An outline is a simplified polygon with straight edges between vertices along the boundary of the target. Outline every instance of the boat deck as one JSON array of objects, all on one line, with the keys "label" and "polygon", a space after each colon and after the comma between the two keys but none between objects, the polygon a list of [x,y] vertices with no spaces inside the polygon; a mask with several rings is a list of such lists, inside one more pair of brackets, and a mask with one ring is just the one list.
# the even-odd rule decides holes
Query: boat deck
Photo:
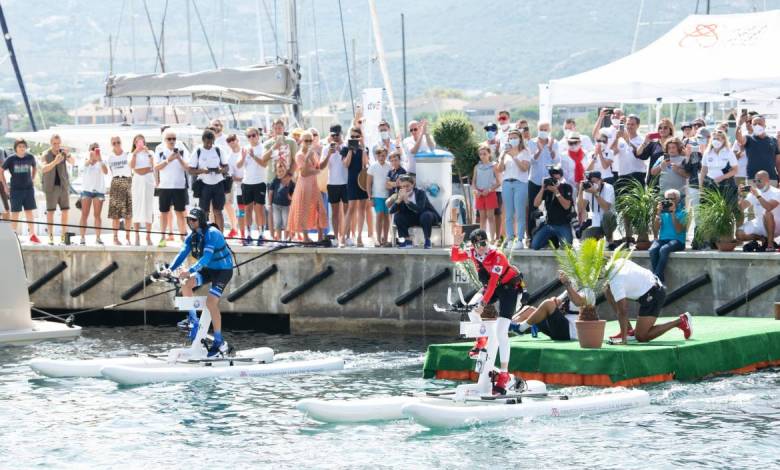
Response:
[{"label": "boat deck", "polygon": [[[695,317],[693,337],[687,341],[683,339],[681,330],[676,329],[649,343],[633,343],[626,346],[605,345],[599,349],[581,349],[577,341],[554,341],[541,334],[536,338],[527,335],[511,338],[510,371],[526,379],[542,380],[548,384],[602,386],[631,386],[673,380],[693,380],[712,375],[728,373],[749,373],[761,368],[780,365],[780,322],[770,318]],[[425,378],[463,380],[477,380],[473,362],[466,354],[474,342],[429,345],[424,366]],[[606,331],[607,336],[619,330],[617,322],[607,322]]]}]

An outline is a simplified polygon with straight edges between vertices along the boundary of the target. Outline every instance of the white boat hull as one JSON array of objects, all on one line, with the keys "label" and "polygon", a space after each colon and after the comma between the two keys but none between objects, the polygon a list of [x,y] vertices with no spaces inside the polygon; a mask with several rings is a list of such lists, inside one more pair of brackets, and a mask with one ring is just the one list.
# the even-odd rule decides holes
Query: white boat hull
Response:
[{"label": "white boat hull", "polygon": [[73,339],[81,335],[81,327],[77,326],[69,327],[63,323],[39,320],[31,320],[32,324],[31,328],[27,328],[4,330],[0,330],[0,346],[11,345],[25,345],[43,341],[54,340],[68,340]]},{"label": "white boat hull", "polygon": [[[174,365],[164,358],[145,355],[137,356],[126,356],[78,360],[40,359],[33,359],[28,364],[34,371],[42,375],[55,378],[76,377],[89,377],[104,378],[100,371],[107,366],[123,366],[148,368],[167,367]],[[272,363],[275,356],[272,348],[262,347],[237,352],[236,358],[251,358],[256,363]],[[196,365],[205,367],[201,363]]]},{"label": "white boat hull", "polygon": [[340,370],[345,366],[342,357],[316,360],[282,362],[270,364],[242,365],[238,362],[231,366],[226,363],[215,363],[211,366],[200,364],[178,364],[152,368],[114,365],[102,367],[101,373],[103,377],[123,385],[138,385],[161,382],[182,382],[208,378],[221,377],[233,378],[240,377],[261,377],[275,375],[288,375],[304,373]]},{"label": "white boat hull", "polygon": [[499,403],[487,405],[474,405],[450,403],[413,403],[405,405],[402,411],[403,415],[428,428],[452,428],[498,422],[514,418],[547,416],[554,417],[566,417],[588,415],[612,412],[642,407],[650,404],[649,394],[641,389],[632,391],[613,393],[565,400],[545,399],[528,399],[519,404],[507,404]]}]

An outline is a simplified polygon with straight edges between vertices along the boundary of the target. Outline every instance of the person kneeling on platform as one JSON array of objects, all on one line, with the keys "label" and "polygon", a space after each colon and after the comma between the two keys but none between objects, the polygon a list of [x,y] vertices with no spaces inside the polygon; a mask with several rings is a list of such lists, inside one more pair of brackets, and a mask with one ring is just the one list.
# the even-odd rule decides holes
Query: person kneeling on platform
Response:
[{"label": "person kneeling on platform", "polygon": [[[208,358],[229,351],[228,344],[222,337],[222,321],[218,303],[226,286],[232,278],[233,270],[232,254],[222,233],[216,225],[209,225],[204,211],[197,207],[190,210],[187,216],[186,220],[191,232],[186,238],[180,251],[169,268],[170,272],[176,272],[190,253],[198,261],[187,269],[181,269],[177,276],[182,280],[181,292],[184,297],[193,297],[193,289],[207,283],[211,283],[207,298],[206,304],[212,319],[214,340],[208,352]],[[188,320],[194,325],[189,339],[194,339],[198,328],[196,312],[191,309]]]},{"label": "person kneeling on platform", "polygon": [[[617,315],[620,326],[620,333],[609,338],[614,343],[627,344],[629,336],[633,333],[638,342],[648,342],[664,334],[673,328],[681,328],[686,340],[692,336],[692,315],[687,312],[680,314],[678,319],[659,325],[655,325],[666,297],[665,288],[659,279],[649,270],[640,266],[629,260],[622,260],[622,265],[612,276],[607,285],[605,295]],[[627,310],[629,299],[639,302],[639,311],[635,329],[631,329]]]},{"label": "person kneeling on platform", "polygon": [[431,249],[431,235],[433,226],[441,222],[441,218],[423,190],[414,188],[415,180],[413,176],[406,174],[399,177],[399,188],[398,192],[389,197],[386,202],[390,214],[394,214],[393,220],[398,230],[398,234],[404,241],[399,244],[399,248],[412,248],[412,242],[409,238],[409,228],[415,226],[422,227],[425,240],[424,249]]},{"label": "person kneeling on platform", "polygon": [[[467,251],[461,248],[464,236],[461,230],[454,234],[455,245],[451,248],[451,261],[460,262],[471,260],[474,264],[483,287],[480,293],[481,299],[477,307],[469,313],[471,321],[477,322],[481,321],[481,315],[486,305],[499,301],[499,316],[497,320],[496,329],[499,343],[498,352],[500,359],[500,370],[493,389],[494,394],[506,394],[506,388],[510,381],[508,370],[510,352],[508,332],[512,316],[515,312],[518,299],[523,291],[524,285],[522,275],[517,268],[509,264],[507,257],[494,247],[489,245],[487,233],[480,228],[471,232],[470,237],[471,246]],[[487,345],[487,337],[479,337],[469,355],[475,358]]]},{"label": "person kneeling on platform", "polygon": [[564,242],[571,245],[573,240],[573,234],[571,226],[571,220],[574,216],[573,205],[573,190],[563,177],[563,171],[560,165],[552,165],[547,168],[550,176],[543,181],[543,188],[536,196],[533,202],[534,206],[539,209],[543,202],[546,214],[546,223],[537,228],[532,238],[531,249],[536,250],[548,248],[551,241],[557,247]]},{"label": "person kneeling on platform", "polygon": [[577,340],[576,322],[579,316],[579,309],[585,302],[584,297],[576,289],[573,284],[563,272],[559,270],[558,277],[567,290],[559,297],[551,297],[545,300],[537,307],[527,306],[521,309],[512,319],[510,330],[521,335],[534,325],[540,331],[555,341]]}]

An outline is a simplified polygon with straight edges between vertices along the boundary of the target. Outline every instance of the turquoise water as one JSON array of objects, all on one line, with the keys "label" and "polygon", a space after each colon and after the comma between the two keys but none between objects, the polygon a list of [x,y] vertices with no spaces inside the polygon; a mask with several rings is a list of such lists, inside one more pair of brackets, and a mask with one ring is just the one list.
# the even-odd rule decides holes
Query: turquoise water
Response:
[{"label": "turquoise water", "polygon": [[[0,468],[182,468],[485,468],[489,467],[530,468],[661,468],[683,466],[719,468],[777,467],[780,463],[777,441],[780,436],[780,370],[769,370],[749,375],[723,377],[692,383],[669,383],[648,387],[653,405],[641,411],[568,419],[541,418],[451,431],[430,431],[409,421],[364,425],[320,425],[304,417],[293,406],[303,397],[347,398],[382,394],[387,395],[442,387],[451,383],[420,379],[425,345],[421,338],[390,340],[344,338],[329,336],[275,336],[233,333],[230,337],[241,347],[271,346],[280,360],[343,356],[349,361],[345,372],[278,378],[218,380],[124,388],[100,379],[47,379],[36,376],[24,363],[33,357],[96,356],[118,350],[152,352],[180,345],[181,335],[173,328],[132,327],[128,328],[89,328],[78,341],[0,349]],[[604,392],[582,387],[559,389],[573,395]]]}]

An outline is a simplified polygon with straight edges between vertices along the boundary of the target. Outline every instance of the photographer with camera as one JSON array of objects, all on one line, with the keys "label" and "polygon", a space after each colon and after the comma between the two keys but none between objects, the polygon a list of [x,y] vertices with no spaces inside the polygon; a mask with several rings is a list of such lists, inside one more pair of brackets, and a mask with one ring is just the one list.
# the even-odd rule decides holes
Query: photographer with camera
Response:
[{"label": "photographer with camera", "polygon": [[534,206],[538,209],[544,202],[544,209],[546,213],[546,223],[538,228],[532,237],[531,249],[538,250],[548,247],[550,240],[556,246],[563,242],[572,245],[573,235],[570,222],[573,216],[572,208],[573,204],[572,187],[565,180],[560,165],[551,165],[547,167],[550,177],[543,179],[543,189],[538,193],[533,202]]},{"label": "photographer with camera", "polygon": [[669,189],[664,192],[664,200],[658,203],[653,229],[658,235],[652,244],[649,253],[653,272],[663,283],[665,267],[672,252],[684,250],[688,215],[681,201],[680,192],[676,189]]},{"label": "photographer with camera", "polygon": [[[589,238],[606,238],[607,242],[611,243],[613,233],[616,227],[616,218],[613,208],[615,201],[615,191],[612,185],[603,181],[601,173],[596,171],[586,173],[586,180],[580,184],[577,197],[578,219],[583,240]],[[585,220],[586,214],[590,219]]]},{"label": "photographer with camera", "polygon": [[185,222],[185,212],[188,201],[187,186],[187,173],[188,169],[187,162],[189,158],[188,152],[181,144],[177,145],[177,137],[175,131],[168,129],[164,133],[164,141],[156,156],[155,171],[159,173],[158,197],[159,209],[161,216],[161,230],[163,234],[158,246],[165,247],[166,243],[166,235],[172,227],[173,222],[170,210],[172,206],[176,215],[176,220],[179,233],[183,240],[187,229]]},{"label": "photographer with camera", "polygon": [[[61,213],[61,225],[68,225],[69,201],[69,195],[70,185],[67,164],[75,165],[75,159],[69,151],[61,146],[61,137],[57,134],[53,134],[50,139],[51,148],[42,155],[40,163],[42,176],[42,187],[46,197],[46,209],[47,225],[50,245],[54,245],[53,224],[55,211],[59,205]],[[61,239],[64,241],[64,234]]]},{"label": "photographer with camera", "polygon": [[[741,241],[750,241],[742,248],[745,252],[775,251],[775,238],[780,236],[780,189],[771,186],[769,172],[761,170],[756,173],[756,177],[753,185],[746,185],[740,186],[738,204],[741,210],[749,209],[752,205],[754,218],[744,223],[736,232],[736,238]],[[763,246],[759,245],[759,241],[763,242]]]}]

